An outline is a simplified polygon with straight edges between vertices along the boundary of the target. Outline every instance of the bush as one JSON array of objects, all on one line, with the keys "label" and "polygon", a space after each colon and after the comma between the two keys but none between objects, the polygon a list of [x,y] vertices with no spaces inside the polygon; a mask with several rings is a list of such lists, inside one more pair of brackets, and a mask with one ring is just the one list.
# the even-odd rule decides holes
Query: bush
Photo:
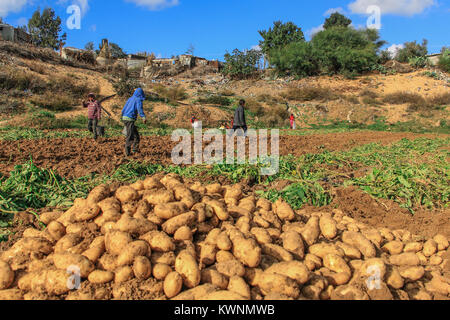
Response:
[{"label": "bush", "polygon": [[187,99],[188,95],[186,91],[183,87],[179,86],[176,86],[168,88],[162,85],[156,85],[153,89],[159,96],[171,102],[174,102]]},{"label": "bush", "polygon": [[289,100],[300,101],[305,101],[322,100],[327,101],[332,100],[336,100],[340,97],[332,90],[333,89],[320,87],[310,86],[311,87],[291,88],[285,92],[281,94],[282,97]]},{"label": "bush", "polygon": [[266,115],[266,110],[256,99],[250,98],[248,99],[246,99],[246,109],[255,116],[258,117],[258,118],[263,116]]},{"label": "bush", "polygon": [[446,49],[442,54],[439,60],[438,65],[440,69],[446,72],[450,72],[450,49]]},{"label": "bush", "polygon": [[210,104],[222,106],[230,106],[232,103],[231,99],[228,98],[223,96],[217,95],[212,95],[212,96],[201,98],[198,99],[198,102],[204,104]]},{"label": "bush", "polygon": [[0,72],[0,89],[8,91],[11,90],[18,90],[22,91],[29,90],[34,93],[38,94],[44,92],[47,87],[47,83],[39,77],[33,77],[30,75],[23,72]]},{"label": "bush", "polygon": [[279,73],[287,75],[292,74],[303,77],[317,75],[320,71],[320,63],[318,54],[311,43],[302,41],[303,42],[296,42],[280,49],[274,50],[270,53],[271,58],[271,62]]},{"label": "bush", "polygon": [[438,106],[442,106],[449,105],[450,107],[450,92],[446,92],[435,96],[431,98],[429,98],[429,102],[434,105]]},{"label": "bush", "polygon": [[136,89],[136,88],[140,87],[140,86],[139,82],[133,79],[125,78],[121,78],[119,81],[113,84],[114,89],[119,97],[131,97]]},{"label": "bush", "polygon": [[256,74],[259,69],[259,65],[262,58],[262,54],[260,51],[252,49],[252,50],[241,51],[237,49],[235,49],[232,54],[226,53],[225,56],[225,65],[221,73],[234,79],[243,79],[252,77]]},{"label": "bush", "polygon": [[425,57],[414,57],[409,59],[409,64],[413,67],[417,69],[426,67],[427,66],[429,62],[427,58]]},{"label": "bush", "polygon": [[48,92],[46,94],[39,96],[35,96],[29,101],[33,104],[41,108],[57,112],[66,111],[72,109],[75,103],[70,97],[63,95],[55,94]]},{"label": "bush", "polygon": [[422,44],[417,43],[416,41],[412,42],[407,42],[404,44],[404,48],[400,49],[397,53],[395,59],[400,62],[405,63],[409,62],[410,59],[418,57],[426,57],[428,53],[427,44],[428,46],[428,42],[425,38],[422,43]]},{"label": "bush", "polygon": [[420,95],[416,93],[402,92],[397,92],[389,94],[388,94],[384,96],[383,101],[383,102],[396,105],[399,104],[404,104],[408,103],[415,104],[421,104],[425,103],[425,99]]}]

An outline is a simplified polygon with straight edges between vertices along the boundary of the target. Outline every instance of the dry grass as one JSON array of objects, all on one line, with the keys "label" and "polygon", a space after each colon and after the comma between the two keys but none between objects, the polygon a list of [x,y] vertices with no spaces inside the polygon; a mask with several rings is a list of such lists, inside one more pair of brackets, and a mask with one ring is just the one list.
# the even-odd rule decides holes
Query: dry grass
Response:
[{"label": "dry grass", "polygon": [[173,102],[180,101],[184,100],[188,98],[188,95],[186,91],[183,87],[179,86],[170,87],[168,88],[162,85],[158,84],[153,87],[153,91],[157,93],[160,97],[167,99],[169,101]]},{"label": "dry grass", "polygon": [[437,106],[441,106],[450,105],[450,92],[446,92],[435,96],[431,98],[429,98],[429,102],[432,104]]},{"label": "dry grass", "polygon": [[383,102],[396,105],[401,104],[423,104],[426,102],[424,98],[420,95],[416,93],[404,92],[400,91],[385,95],[383,98]]},{"label": "dry grass", "polygon": [[281,100],[276,97],[272,96],[268,94],[262,94],[257,97],[257,101],[261,102],[273,107],[279,104]]},{"label": "dry grass", "polygon": [[340,96],[331,89],[318,86],[309,86],[311,87],[291,88],[285,92],[281,94],[281,98],[282,97],[289,100],[298,101],[314,101],[312,100],[328,101],[337,100]]}]

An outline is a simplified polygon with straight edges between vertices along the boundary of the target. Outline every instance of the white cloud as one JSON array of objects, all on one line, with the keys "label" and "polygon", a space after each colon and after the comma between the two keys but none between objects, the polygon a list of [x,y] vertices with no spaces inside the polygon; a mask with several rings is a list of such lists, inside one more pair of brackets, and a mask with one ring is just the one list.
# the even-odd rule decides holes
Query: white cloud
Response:
[{"label": "white cloud", "polygon": [[383,14],[393,14],[397,15],[412,16],[421,13],[426,9],[434,5],[437,2],[434,0],[355,0],[354,2],[350,3],[348,7],[352,13],[362,14],[366,14],[367,8],[372,5],[379,6]]},{"label": "white cloud", "polygon": [[23,8],[28,2],[28,0],[0,0],[0,17],[6,17],[10,12],[14,12],[15,13],[20,12]]},{"label": "white cloud", "polygon": [[327,10],[324,14],[324,16],[330,16],[332,14],[337,12],[338,13],[344,14],[345,12],[343,8],[342,7],[338,7],[336,8],[331,8]]},{"label": "white cloud", "polygon": [[126,0],[124,1],[131,2],[132,2],[140,6],[146,7],[150,10],[158,10],[179,5],[180,1],[178,0]]},{"label": "white cloud", "polygon": [[324,24],[322,24],[316,27],[314,27],[310,29],[306,32],[308,36],[312,37],[319,32],[324,30]]},{"label": "white cloud", "polygon": [[402,44],[392,44],[387,50],[390,54],[392,58],[395,58],[399,50],[404,48],[405,46]]}]

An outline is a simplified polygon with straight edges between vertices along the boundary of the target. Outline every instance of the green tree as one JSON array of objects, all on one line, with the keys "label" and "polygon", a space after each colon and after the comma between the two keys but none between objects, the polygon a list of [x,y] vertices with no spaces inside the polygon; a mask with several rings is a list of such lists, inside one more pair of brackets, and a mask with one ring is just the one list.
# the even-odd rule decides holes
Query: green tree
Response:
[{"label": "green tree", "polygon": [[351,20],[345,16],[337,12],[331,14],[331,16],[325,20],[324,26],[324,29],[329,29],[329,28],[338,26],[339,27],[348,27],[352,22],[352,20]]},{"label": "green tree", "polygon": [[422,57],[424,58],[427,56],[428,52],[428,40],[424,39],[423,38],[422,44],[417,43],[417,41],[411,42],[407,42],[404,44],[404,48],[400,49],[397,54],[396,56],[396,60],[400,62],[406,63],[410,61],[411,59],[416,58]]},{"label": "green tree", "polygon": [[300,28],[292,22],[288,22],[284,24],[280,21],[275,21],[273,27],[268,30],[259,31],[259,33],[263,39],[259,44],[260,47],[263,53],[270,58],[270,52],[275,49],[279,49],[284,47],[291,43],[305,40],[304,34]]},{"label": "green tree", "polygon": [[90,42],[86,43],[85,48],[86,51],[94,51],[94,44],[91,40]]},{"label": "green tree", "polygon": [[280,74],[287,75],[293,74],[301,77],[312,76],[320,73],[320,63],[317,52],[310,42],[301,41],[299,42],[295,42],[290,44],[285,47],[271,51],[271,58],[272,64]]},{"label": "green tree", "polygon": [[442,55],[439,60],[438,65],[443,71],[450,72],[450,49],[447,49],[446,47],[445,51],[442,52]]},{"label": "green tree", "polygon": [[252,49],[253,50],[248,50],[242,51],[235,49],[232,54],[228,53],[225,54],[225,62],[224,67],[222,72],[226,75],[232,78],[239,79],[248,78],[254,75],[258,71],[260,62],[262,57],[261,51]]},{"label": "green tree", "polygon": [[55,14],[55,11],[51,8],[45,8],[41,13],[39,9],[35,11],[28,23],[29,32],[32,38],[32,42],[37,46],[51,48],[56,50],[65,40],[67,34],[60,36],[61,30],[61,18]]}]

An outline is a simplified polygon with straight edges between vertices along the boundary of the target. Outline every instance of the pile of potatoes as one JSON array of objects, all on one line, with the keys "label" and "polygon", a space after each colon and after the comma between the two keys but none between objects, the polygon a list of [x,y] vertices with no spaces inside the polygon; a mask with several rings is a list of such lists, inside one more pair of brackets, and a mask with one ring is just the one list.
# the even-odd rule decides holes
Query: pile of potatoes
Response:
[{"label": "pile of potatoes", "polygon": [[437,235],[431,239],[425,239],[404,230],[375,229],[359,223],[338,210],[308,214],[303,210],[295,211],[281,199],[274,203],[244,193],[241,185],[225,186],[218,184],[185,183],[177,174],[152,176],[130,185],[116,188],[106,185],[97,186],[86,199],[77,199],[72,208],[65,212],[54,211],[42,214],[41,219],[47,226],[46,230],[27,229],[20,240],[0,255],[0,299],[66,299],[70,300],[103,299],[129,299],[144,298],[186,300],[273,300],[310,299],[317,300],[418,299],[422,300],[446,299],[450,296],[449,259],[449,243],[445,236]]}]

